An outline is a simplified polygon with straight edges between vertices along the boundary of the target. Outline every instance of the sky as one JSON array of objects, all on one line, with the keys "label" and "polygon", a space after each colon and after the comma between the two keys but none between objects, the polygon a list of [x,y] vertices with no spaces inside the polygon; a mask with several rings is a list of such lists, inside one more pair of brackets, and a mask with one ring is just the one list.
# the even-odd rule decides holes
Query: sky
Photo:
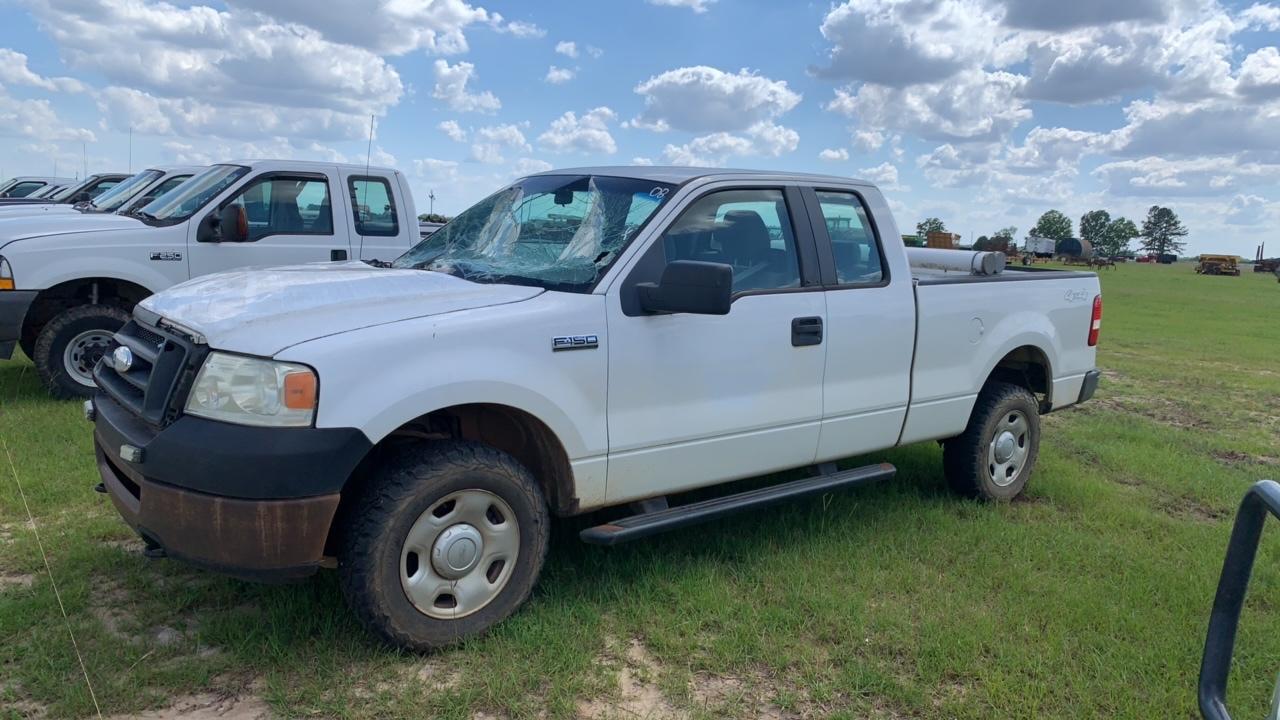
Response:
[{"label": "sky", "polygon": [[609,0],[539,3],[472,0],[237,0],[199,3],[146,0],[0,0],[0,175],[118,171],[165,163],[208,163],[244,158],[280,157],[391,165],[406,172],[420,212],[455,214],[518,176],[551,168],[607,164],[689,164],[818,172],[869,179],[881,186],[904,233],[932,215],[968,240],[1013,225],[1022,239],[1045,210],[1058,208],[1074,220],[1096,208],[1140,222],[1153,204],[1174,208],[1190,231],[1187,253],[1227,252],[1253,258],[1257,244],[1268,242],[1268,257],[1280,251],[1280,3],[1215,0],[854,0],[838,3],[778,2],[774,0]]}]

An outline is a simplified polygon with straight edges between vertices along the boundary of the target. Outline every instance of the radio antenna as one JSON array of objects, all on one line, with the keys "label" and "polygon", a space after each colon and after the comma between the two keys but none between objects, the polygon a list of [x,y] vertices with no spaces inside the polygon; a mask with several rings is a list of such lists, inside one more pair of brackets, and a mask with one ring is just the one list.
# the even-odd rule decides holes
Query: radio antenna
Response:
[{"label": "radio antenna", "polygon": [[357,229],[360,239],[359,252],[356,259],[358,261],[363,261],[363,249],[364,235],[363,224],[364,218],[360,216],[360,213],[367,212],[366,202],[369,183],[369,177],[371,161],[371,149],[375,126],[375,115],[371,113],[370,122],[370,128],[367,147],[366,160],[366,170],[363,189],[362,190],[363,197],[358,201],[356,210],[357,214]]}]

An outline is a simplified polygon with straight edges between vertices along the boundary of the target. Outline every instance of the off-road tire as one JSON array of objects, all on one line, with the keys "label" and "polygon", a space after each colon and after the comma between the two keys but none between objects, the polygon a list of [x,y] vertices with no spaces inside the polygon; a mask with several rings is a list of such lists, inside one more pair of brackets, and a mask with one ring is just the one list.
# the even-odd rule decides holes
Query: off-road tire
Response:
[{"label": "off-road tire", "polygon": [[[961,435],[945,440],[943,451],[944,473],[951,488],[959,494],[987,501],[1011,501],[1023,492],[1033,470],[1038,454],[1040,431],[1038,404],[1034,396],[1025,388],[1008,383],[990,382],[980,392],[965,431]],[[1020,412],[1027,420],[1026,444],[1028,451],[1026,458],[1012,479],[1003,485],[997,483],[990,470],[988,450],[1002,422],[1015,412]]]},{"label": "off-road tire", "polygon": [[41,380],[52,396],[58,399],[88,398],[93,394],[94,388],[83,385],[70,376],[64,362],[64,352],[68,344],[80,334],[90,330],[102,330],[113,335],[130,320],[129,312],[116,305],[100,304],[74,307],[64,311],[47,323],[36,338],[31,358]]},{"label": "off-road tire", "polygon": [[[350,512],[344,513],[339,565],[341,587],[350,607],[366,627],[391,644],[422,652],[446,647],[482,633],[515,612],[530,596],[544,563],[549,537],[549,515],[543,494],[529,471],[507,454],[486,445],[461,441],[439,441],[392,448],[383,456]],[[422,513],[448,494],[468,489],[489,491],[508,504],[519,526],[519,550],[511,576],[504,587],[486,606],[458,619],[436,619],[418,610],[407,596],[400,579],[402,550],[405,536]]]}]

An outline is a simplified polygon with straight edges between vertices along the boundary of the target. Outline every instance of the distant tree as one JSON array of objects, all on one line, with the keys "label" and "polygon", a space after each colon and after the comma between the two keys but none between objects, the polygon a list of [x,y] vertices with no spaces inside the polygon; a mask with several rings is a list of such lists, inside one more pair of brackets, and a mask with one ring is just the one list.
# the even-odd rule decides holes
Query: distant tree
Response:
[{"label": "distant tree", "polygon": [[1030,234],[1042,238],[1051,238],[1055,240],[1060,240],[1072,237],[1072,223],[1066,215],[1057,210],[1049,210],[1040,217]]},{"label": "distant tree", "polygon": [[1088,242],[1094,249],[1096,255],[1108,256],[1112,254],[1107,247],[1107,232],[1111,222],[1110,214],[1105,210],[1095,210],[1085,213],[1080,219],[1080,238]]},{"label": "distant tree", "polygon": [[917,234],[921,239],[925,239],[929,233],[938,232],[947,232],[944,223],[939,218],[933,217],[929,217],[917,224]]},{"label": "distant tree", "polygon": [[980,235],[975,241],[972,246],[974,250],[982,251],[986,251],[991,243],[991,238],[985,235]]},{"label": "distant tree", "polygon": [[1186,245],[1178,239],[1188,236],[1188,232],[1172,209],[1153,205],[1149,210],[1147,217],[1144,221],[1140,235],[1142,248],[1147,252],[1158,255],[1167,254],[1179,255]]},{"label": "distant tree", "polygon": [[1002,238],[1009,241],[1013,241],[1017,233],[1018,228],[1014,226],[1008,226],[997,231],[992,237],[995,238]]},{"label": "distant tree", "polygon": [[1132,239],[1139,236],[1140,232],[1134,223],[1127,218],[1121,217],[1112,221],[1108,226],[1105,233],[1103,245],[1108,256],[1112,257],[1127,254],[1129,250],[1128,245]]},{"label": "distant tree", "polygon": [[443,215],[435,213],[425,213],[418,216],[418,220],[425,222],[432,222],[445,223],[449,221],[449,218]]}]

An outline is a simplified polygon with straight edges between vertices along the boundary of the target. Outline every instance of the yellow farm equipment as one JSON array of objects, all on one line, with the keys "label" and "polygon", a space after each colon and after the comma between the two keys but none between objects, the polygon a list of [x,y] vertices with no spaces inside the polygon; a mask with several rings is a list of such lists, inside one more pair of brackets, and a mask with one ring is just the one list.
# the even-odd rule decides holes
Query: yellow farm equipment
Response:
[{"label": "yellow farm equipment", "polygon": [[1239,266],[1240,257],[1232,255],[1200,255],[1195,270],[1196,274],[1213,275],[1224,275],[1239,276],[1241,272]]}]

